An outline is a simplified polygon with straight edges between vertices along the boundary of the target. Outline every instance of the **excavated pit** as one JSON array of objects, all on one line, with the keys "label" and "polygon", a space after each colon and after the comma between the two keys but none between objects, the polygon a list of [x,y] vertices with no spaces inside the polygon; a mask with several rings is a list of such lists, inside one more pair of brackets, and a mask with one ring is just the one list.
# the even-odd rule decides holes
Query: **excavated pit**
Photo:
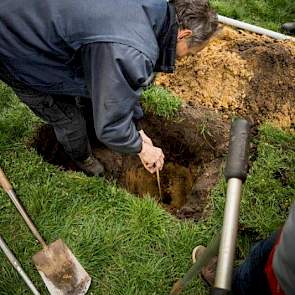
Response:
[{"label": "excavated pit", "polygon": [[[249,120],[254,125],[253,136],[257,132],[257,128],[262,122],[269,121],[283,128],[294,131],[295,111],[295,44],[289,41],[278,41],[265,37],[243,31],[225,27],[222,33],[216,38],[200,53],[187,57],[177,63],[177,71],[170,75],[158,75],[156,83],[169,89],[183,100],[184,104],[175,118],[170,120],[156,117],[148,113],[142,124],[144,130],[153,140],[155,145],[162,148],[166,158],[165,167],[161,174],[161,180],[163,196],[160,201],[158,190],[156,176],[146,172],[137,156],[125,156],[111,151],[96,141],[91,142],[94,154],[104,165],[106,169],[106,179],[115,181],[130,192],[143,197],[148,194],[155,199],[170,212],[181,218],[191,218],[198,219],[204,215],[208,194],[219,178],[223,157],[227,150],[229,127],[229,122],[233,116],[241,116]],[[57,142],[53,131],[50,127],[45,125],[38,130],[32,144],[47,161],[65,169],[77,169]],[[90,138],[94,138],[92,131],[88,131]],[[253,151],[256,145],[253,145],[251,154],[253,160]]]},{"label": "excavated pit", "polygon": [[[106,170],[106,179],[117,182],[119,186],[123,187],[128,191],[142,197],[148,195],[155,199],[168,211],[180,218],[192,218],[196,220],[203,216],[209,192],[219,179],[220,170],[227,147],[229,128],[229,124],[225,122],[215,113],[205,108],[193,108],[187,105],[183,105],[180,111],[174,119],[168,120],[147,114],[141,125],[148,136],[152,138],[154,145],[162,148],[165,155],[165,165],[160,174],[162,191],[162,197],[160,201],[156,176],[149,173],[145,170],[137,156],[123,155],[112,151],[96,141],[91,142],[94,155],[102,162]],[[57,141],[52,128],[46,124],[37,130],[33,140],[32,145],[45,160],[67,170],[77,170],[76,166],[66,154],[61,146]],[[94,137],[90,134],[90,139]]]}]

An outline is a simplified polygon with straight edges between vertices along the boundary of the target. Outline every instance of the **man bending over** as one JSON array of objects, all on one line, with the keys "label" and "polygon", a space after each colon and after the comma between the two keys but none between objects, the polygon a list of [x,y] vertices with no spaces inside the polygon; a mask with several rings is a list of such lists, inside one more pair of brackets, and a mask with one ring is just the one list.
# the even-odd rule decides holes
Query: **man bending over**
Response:
[{"label": "man bending over", "polygon": [[0,6],[0,79],[10,85],[21,100],[36,114],[53,127],[58,141],[62,144],[65,151],[75,162],[79,168],[88,174],[98,176],[103,174],[104,168],[92,154],[86,128],[86,121],[76,100],[88,102],[91,106],[95,132],[97,139],[114,151],[138,155],[146,169],[152,173],[164,166],[164,155],[161,149],[154,146],[142,129],[138,131],[134,122],[143,116],[139,101],[142,89],[153,80],[154,72],[173,72],[175,68],[175,59],[191,52],[201,50],[217,29],[217,16],[209,7],[207,0],[177,0],[171,3],[164,0],[41,0],[2,0]]}]

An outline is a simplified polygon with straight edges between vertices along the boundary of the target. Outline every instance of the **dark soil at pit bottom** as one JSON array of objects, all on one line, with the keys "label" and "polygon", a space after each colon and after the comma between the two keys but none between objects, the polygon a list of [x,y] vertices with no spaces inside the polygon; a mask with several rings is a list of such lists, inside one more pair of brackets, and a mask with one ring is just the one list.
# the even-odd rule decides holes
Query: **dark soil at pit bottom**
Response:
[{"label": "dark soil at pit bottom", "polygon": [[[220,170],[227,147],[229,129],[229,125],[223,122],[213,113],[205,109],[194,109],[185,105],[174,120],[165,120],[148,114],[146,118],[142,123],[143,130],[153,139],[154,145],[162,148],[166,159],[164,168],[160,174],[162,194],[162,199],[160,199],[156,175],[152,175],[145,170],[137,156],[124,155],[113,152],[98,142],[92,142],[93,154],[102,162],[106,170],[106,179],[111,180],[116,180],[118,184],[130,192],[140,196],[149,195],[157,200],[168,211],[180,218],[189,218],[198,219],[203,216],[209,192],[219,179]],[[64,169],[77,170],[76,166],[64,152],[62,147],[57,141],[52,128],[45,124],[37,131],[32,145],[47,161]],[[208,133],[204,134],[204,124]],[[203,126],[201,131],[197,126]]]}]

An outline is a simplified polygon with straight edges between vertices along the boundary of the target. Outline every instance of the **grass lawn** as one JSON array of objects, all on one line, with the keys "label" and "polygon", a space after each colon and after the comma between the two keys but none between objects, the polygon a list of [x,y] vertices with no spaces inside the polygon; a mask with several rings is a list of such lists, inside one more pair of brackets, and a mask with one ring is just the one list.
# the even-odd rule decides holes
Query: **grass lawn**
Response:
[{"label": "grass lawn", "polygon": [[275,31],[279,31],[282,24],[286,22],[295,21],[295,4],[294,0],[210,0],[210,2],[219,14],[230,17],[240,20],[248,22],[252,24],[264,27]]},{"label": "grass lawn", "polygon": [[[35,128],[41,123],[16,97],[8,87],[0,83],[0,165],[11,181],[17,194],[46,240],[51,242],[59,238],[64,240],[92,277],[92,286],[89,294],[102,295],[167,295],[175,280],[183,275],[191,265],[191,251],[198,244],[206,244],[217,230],[221,229],[226,185],[222,179],[212,193],[209,205],[212,209],[212,214],[198,223],[178,221],[161,208],[150,197],[138,198],[117,187],[115,183],[109,183],[102,179],[90,178],[81,173],[61,171],[56,167],[45,162],[28,144]],[[244,189],[240,218],[241,228],[238,243],[237,260],[246,256],[250,245],[254,240],[265,237],[284,222],[291,204],[295,198],[295,136],[266,124],[260,127],[259,136],[255,143],[258,147],[256,156],[252,155],[252,167]],[[31,261],[31,256],[41,249],[24,224],[6,195],[0,190],[0,232],[42,294],[47,294],[42,282]],[[271,24],[278,26],[281,21],[293,17],[285,11],[277,9],[282,2],[289,5],[292,12],[291,1],[252,1],[212,1],[221,14],[255,22],[261,25],[269,23],[268,27],[274,29]],[[7,262],[2,252],[0,252],[0,295],[21,295],[30,293],[15,271]],[[186,295],[205,295],[208,291],[200,280],[196,280],[182,293]],[[178,107],[177,101],[169,101],[164,105],[153,109],[166,117]],[[260,14],[260,10],[256,12],[255,3],[264,3],[275,10]],[[145,95],[156,101],[155,95],[165,95],[163,90],[152,90]],[[235,8],[238,12],[234,15],[234,7],[241,7],[244,2],[244,10]]]},{"label": "grass lawn", "polygon": [[[94,279],[90,294],[167,294],[174,280],[180,277],[189,267],[191,250],[195,245],[207,243],[210,238],[220,227],[222,220],[225,188],[225,184],[222,180],[212,194],[211,205],[214,210],[212,216],[196,224],[189,222],[180,222],[172,217],[162,209],[150,198],[140,199],[131,195],[102,179],[89,178],[81,173],[64,172],[45,162],[31,149],[25,145],[32,134],[33,127],[41,123],[24,105],[22,105],[7,87],[1,85],[0,140],[0,164],[11,180],[17,193],[47,240],[53,241],[60,237],[64,239]],[[292,172],[295,162],[295,137],[266,125],[261,128],[258,146],[258,154],[245,187],[241,213],[241,231],[238,249],[239,257],[244,257],[253,238],[261,238],[266,236],[284,221],[295,194],[295,177]],[[29,258],[40,249],[23,223],[5,194],[1,190],[0,197],[1,220],[0,225],[2,234],[38,287],[45,293],[42,283]],[[28,294],[24,285],[0,253],[0,294]],[[195,281],[183,294],[206,294],[206,290],[200,281]]]}]

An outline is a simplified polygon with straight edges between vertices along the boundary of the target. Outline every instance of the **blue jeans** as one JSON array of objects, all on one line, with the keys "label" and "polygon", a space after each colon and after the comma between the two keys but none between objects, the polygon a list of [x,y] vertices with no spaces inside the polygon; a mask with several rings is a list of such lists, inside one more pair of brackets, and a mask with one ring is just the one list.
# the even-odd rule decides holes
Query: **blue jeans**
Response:
[{"label": "blue jeans", "polygon": [[274,232],[267,240],[263,240],[257,243],[253,246],[249,255],[245,260],[238,268],[234,270],[233,276],[232,289],[232,293],[235,295],[271,295],[271,292],[269,288],[267,278],[264,269],[271,251],[276,242],[278,236],[278,232]]}]

